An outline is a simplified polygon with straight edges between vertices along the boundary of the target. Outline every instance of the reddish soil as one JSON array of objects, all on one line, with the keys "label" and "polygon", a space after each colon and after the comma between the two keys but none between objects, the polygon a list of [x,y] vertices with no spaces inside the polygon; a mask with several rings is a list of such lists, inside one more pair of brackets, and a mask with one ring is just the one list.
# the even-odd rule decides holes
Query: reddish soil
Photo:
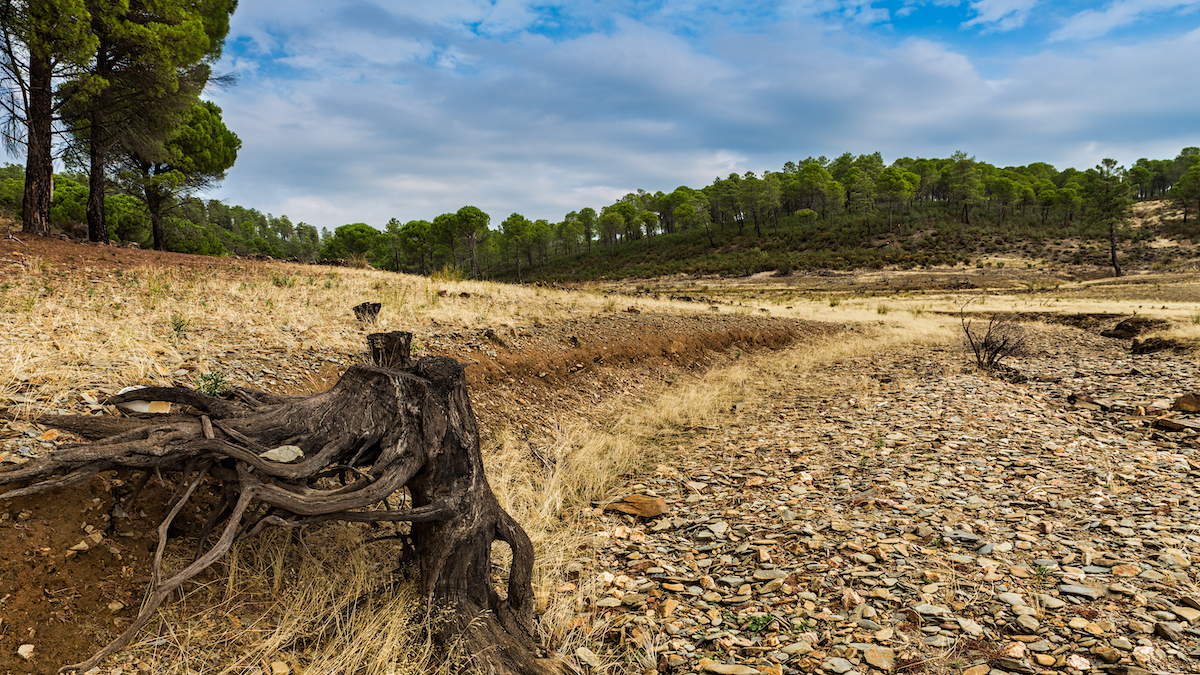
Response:
[{"label": "reddish soil", "polygon": [[[432,331],[417,334],[426,353],[450,355],[466,362],[475,410],[485,431],[507,426],[526,437],[539,437],[556,416],[591,415],[645,395],[679,373],[704,369],[749,349],[776,348],[829,333],[834,328],[810,322],[735,315],[672,315],[609,313],[499,332],[488,329]],[[133,505],[127,503],[133,477],[121,478],[109,473],[75,488],[0,503],[0,673],[53,673],[64,664],[81,661],[119,633],[135,614],[145,590],[157,537],[155,531],[174,486],[152,480]],[[21,237],[0,249],[0,263],[13,260],[13,250],[48,261],[63,275],[77,268],[120,268],[144,265],[216,270],[272,263],[80,244],[54,239]],[[290,360],[305,360],[302,354],[272,355],[271,368],[287,373]],[[201,526],[181,514],[177,534],[185,538]],[[16,655],[19,645],[35,644],[34,656],[27,661]],[[343,367],[330,365],[320,374],[331,383]],[[88,550],[63,557],[71,547],[87,540]],[[275,390],[309,392],[312,386],[280,386]],[[99,541],[86,539],[97,532]]]}]

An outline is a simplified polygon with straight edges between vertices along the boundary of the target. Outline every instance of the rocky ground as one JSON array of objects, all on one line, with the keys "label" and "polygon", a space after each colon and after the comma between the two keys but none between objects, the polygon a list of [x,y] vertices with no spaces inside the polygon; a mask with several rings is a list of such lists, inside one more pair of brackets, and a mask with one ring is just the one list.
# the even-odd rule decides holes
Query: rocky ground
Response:
[{"label": "rocky ground", "polygon": [[1198,387],[1194,361],[1170,354],[1128,355],[1128,343],[1071,327],[1039,325],[1034,332],[1029,356],[1010,362],[1030,380],[1017,384],[964,371],[965,355],[960,349],[911,350],[824,364],[801,377],[787,371],[757,384],[757,395],[718,426],[684,431],[679,452],[613,494],[614,501],[635,493],[664,499],[669,512],[653,520],[595,509],[592,548],[582,553],[559,592],[580,594],[581,622],[604,626],[611,653],[578,650],[579,660],[599,668],[624,654],[620,672],[790,673],[961,672],[966,674],[1200,671],[1200,589],[1196,585],[1200,551],[1200,454],[1186,413],[1168,410],[1174,400]]}]

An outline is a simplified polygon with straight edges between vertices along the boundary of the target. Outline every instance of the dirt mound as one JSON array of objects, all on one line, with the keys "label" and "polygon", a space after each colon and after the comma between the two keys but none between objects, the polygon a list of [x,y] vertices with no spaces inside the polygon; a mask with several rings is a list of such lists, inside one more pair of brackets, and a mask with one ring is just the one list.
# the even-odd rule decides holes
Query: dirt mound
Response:
[{"label": "dirt mound", "polygon": [[1134,316],[1120,322],[1114,328],[1101,332],[1101,336],[1120,339],[1131,339],[1151,331],[1169,326],[1170,322],[1143,316]]}]

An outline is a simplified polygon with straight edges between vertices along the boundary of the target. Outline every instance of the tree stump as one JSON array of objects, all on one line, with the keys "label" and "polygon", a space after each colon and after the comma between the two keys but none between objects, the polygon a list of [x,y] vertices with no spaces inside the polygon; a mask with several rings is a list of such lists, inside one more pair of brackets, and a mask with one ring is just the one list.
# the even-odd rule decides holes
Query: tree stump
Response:
[{"label": "tree stump", "polygon": [[404,369],[411,367],[411,342],[414,335],[410,332],[395,331],[386,333],[372,333],[367,337],[371,361],[374,365],[386,368]]},{"label": "tree stump", "polygon": [[[119,468],[178,472],[178,497],[159,528],[150,600],[127,631],[88,660],[61,669],[85,672],[126,645],[174,590],[221,558],[236,541],[254,536],[268,526],[297,527],[332,520],[412,523],[405,555],[419,574],[417,584],[430,609],[445,609],[449,619],[435,628],[435,639],[448,649],[455,645],[483,673],[534,675],[561,672],[558,662],[538,657],[534,639],[533,546],[523,529],[500,507],[484,475],[478,430],[460,363],[446,357],[427,357],[407,366],[408,333],[392,333],[379,340],[405,369],[352,365],[330,390],[308,397],[281,397],[254,390],[237,390],[227,398],[215,398],[187,388],[146,388],[108,399],[113,404],[132,396],[189,405],[193,412],[157,419],[128,419],[114,426],[110,418],[81,416],[46,417],[42,422],[99,439],[92,443],[60,448],[49,455],[0,472],[0,485],[24,484],[0,494],[2,500],[84,482],[99,472]],[[202,531],[195,561],[169,578],[161,578],[162,559],[170,523],[200,489],[215,490],[220,497]],[[497,538],[512,547],[512,565],[505,599],[492,590],[491,545]],[[383,500],[404,487],[410,492],[411,509],[389,511]],[[290,462],[272,460],[287,445],[304,453]],[[210,547],[206,541],[216,529],[221,533]]]},{"label": "tree stump", "polygon": [[370,323],[375,321],[381,309],[381,303],[364,302],[353,307],[356,318],[360,321],[366,323]]}]

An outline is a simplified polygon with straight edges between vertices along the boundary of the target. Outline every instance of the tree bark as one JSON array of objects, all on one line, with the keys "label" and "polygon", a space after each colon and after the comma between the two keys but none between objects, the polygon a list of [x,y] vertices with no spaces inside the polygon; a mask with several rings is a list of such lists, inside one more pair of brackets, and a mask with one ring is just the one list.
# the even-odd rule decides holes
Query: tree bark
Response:
[{"label": "tree bark", "polygon": [[[88,124],[89,154],[89,192],[86,208],[89,241],[104,242],[108,240],[104,209],[105,198],[106,126],[106,92],[97,93],[91,103]],[[110,70],[108,63],[105,37],[101,36],[95,64],[96,75],[100,78],[107,78]]]},{"label": "tree bark", "polygon": [[[174,590],[225,555],[235,541],[254,536],[267,526],[300,527],[332,520],[411,523],[404,560],[418,571],[417,587],[432,610],[445,610],[448,619],[431,628],[438,644],[469,659],[477,672],[501,675],[546,675],[562,671],[559,661],[539,658],[534,638],[533,546],[521,527],[500,507],[484,475],[478,428],[469,400],[462,365],[450,358],[426,357],[405,370],[353,365],[330,390],[310,397],[285,397],[252,390],[237,390],[226,400],[183,388],[145,388],[108,400],[112,403],[135,399],[165,400],[189,406],[197,412],[161,420],[145,420],[137,427],[115,426],[103,418],[64,416],[50,423],[88,437],[117,432],[91,444],[60,448],[48,456],[0,472],[0,485],[27,484],[0,494],[1,500],[81,483],[102,471],[117,468],[178,472],[181,495],[160,527],[151,598],[126,632],[90,659],[63,669],[85,672],[126,645]],[[208,515],[195,562],[166,579],[161,578],[161,562],[170,523],[202,486],[225,497]],[[513,554],[505,598],[492,590],[491,547],[495,539],[509,544]],[[379,508],[389,495],[406,488],[412,501],[409,510]],[[303,455],[291,461],[264,458],[265,451],[296,445]],[[221,531],[213,545],[206,546],[209,531]],[[351,477],[347,484],[332,480],[338,475]]]},{"label": "tree bark", "polygon": [[22,231],[27,234],[45,236],[49,234],[49,215],[52,197],[53,174],[52,145],[52,69],[50,57],[31,53],[29,72],[29,108],[27,112],[27,151],[22,219]]}]

